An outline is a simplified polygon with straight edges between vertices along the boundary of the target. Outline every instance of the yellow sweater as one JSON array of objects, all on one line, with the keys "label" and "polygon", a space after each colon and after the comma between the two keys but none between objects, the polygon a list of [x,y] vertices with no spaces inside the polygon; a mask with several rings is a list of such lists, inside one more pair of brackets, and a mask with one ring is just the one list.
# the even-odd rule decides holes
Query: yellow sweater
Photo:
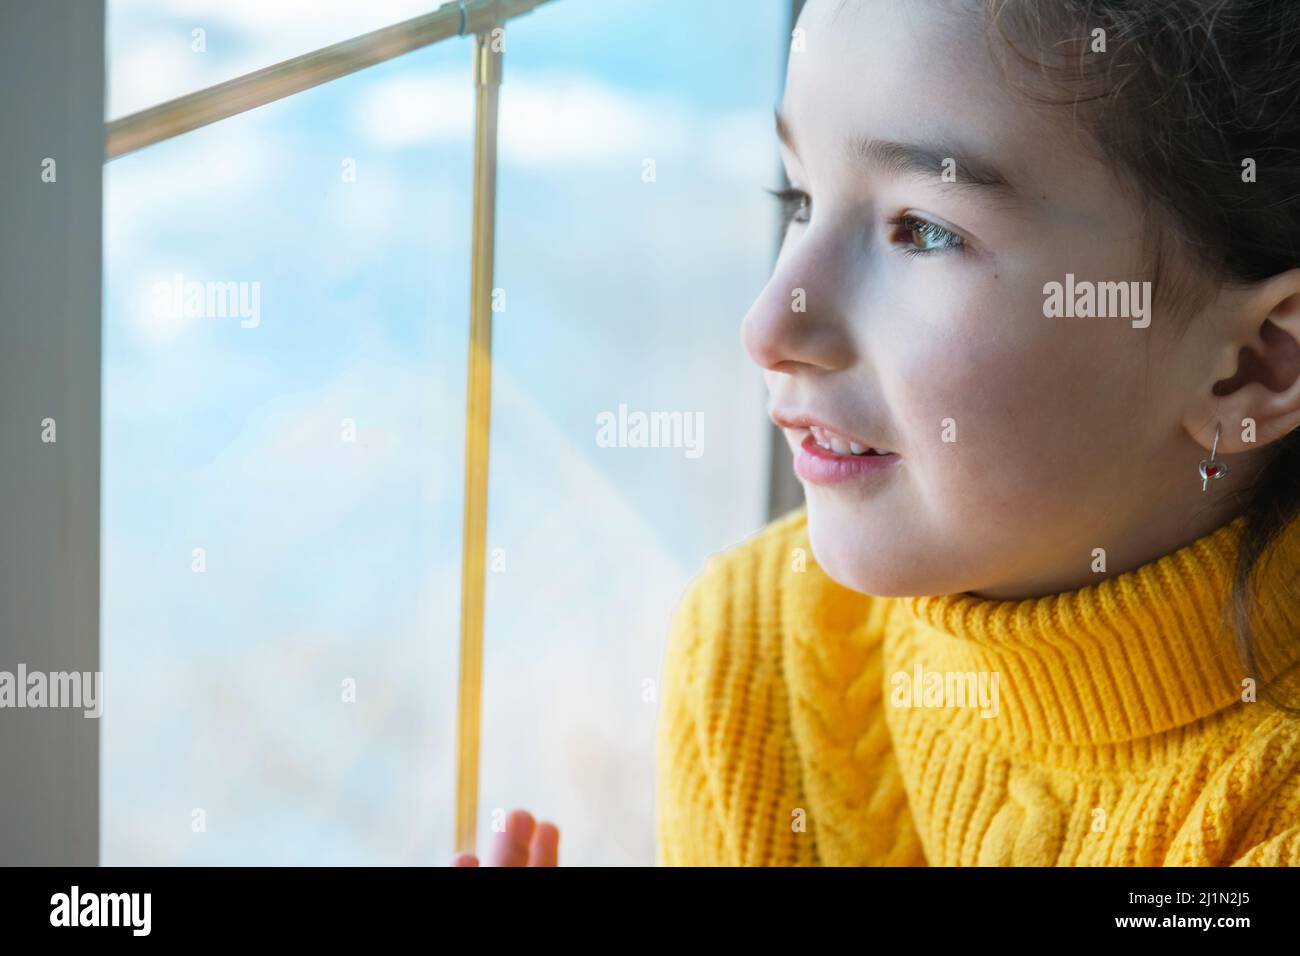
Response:
[{"label": "yellow sweater", "polygon": [[[1243,518],[1139,569],[1073,592],[1024,601],[990,601],[965,594],[916,598],[872,598],[838,586],[814,563],[802,507],[734,548],[713,556],[678,606],[666,655],[656,751],[656,862],[660,865],[1288,865],[1300,862],[1300,720],[1269,705],[1261,684],[1253,695],[1230,636],[1219,624]],[[1259,670],[1288,701],[1300,700],[1300,599],[1295,590],[1297,525],[1283,539],[1284,554],[1263,577],[1268,620],[1255,624]]]}]

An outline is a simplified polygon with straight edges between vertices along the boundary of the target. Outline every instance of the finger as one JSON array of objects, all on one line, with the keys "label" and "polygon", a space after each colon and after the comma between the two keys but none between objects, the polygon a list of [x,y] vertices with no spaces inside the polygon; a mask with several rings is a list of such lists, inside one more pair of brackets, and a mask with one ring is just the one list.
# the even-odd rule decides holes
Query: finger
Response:
[{"label": "finger", "polygon": [[454,857],[451,865],[455,867],[476,867],[480,865],[476,856],[470,853],[460,853]]},{"label": "finger", "polygon": [[558,850],[559,832],[557,826],[544,822],[537,825],[530,848],[529,866],[550,867],[558,867]]},{"label": "finger", "polygon": [[507,818],[505,830],[494,834],[491,849],[488,855],[488,866],[526,866],[529,858],[529,847],[535,824],[533,817],[525,810],[511,811]]}]

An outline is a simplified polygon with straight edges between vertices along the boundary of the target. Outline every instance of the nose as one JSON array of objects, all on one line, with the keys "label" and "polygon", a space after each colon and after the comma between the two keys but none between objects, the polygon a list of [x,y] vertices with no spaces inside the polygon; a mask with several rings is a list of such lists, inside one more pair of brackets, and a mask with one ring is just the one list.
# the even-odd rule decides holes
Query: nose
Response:
[{"label": "nose", "polygon": [[791,373],[800,369],[830,371],[845,368],[854,361],[854,347],[850,328],[840,305],[849,298],[837,278],[839,271],[834,250],[826,249],[820,255],[808,233],[780,256],[769,281],[746,314],[741,327],[742,341],[752,360],[765,370]]}]

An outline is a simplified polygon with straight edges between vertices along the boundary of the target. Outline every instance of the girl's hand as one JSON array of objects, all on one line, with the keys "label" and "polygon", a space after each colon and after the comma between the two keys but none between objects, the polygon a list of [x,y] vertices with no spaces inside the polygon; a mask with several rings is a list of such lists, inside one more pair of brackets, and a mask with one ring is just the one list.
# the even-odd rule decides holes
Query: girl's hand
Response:
[{"label": "girl's hand", "polygon": [[[505,830],[494,834],[492,844],[487,857],[487,866],[532,866],[553,867],[558,865],[558,848],[559,832],[556,826],[548,822],[535,823],[534,818],[526,810],[514,810],[507,816]],[[461,853],[453,858],[451,866],[480,866],[478,858],[471,853]]]}]

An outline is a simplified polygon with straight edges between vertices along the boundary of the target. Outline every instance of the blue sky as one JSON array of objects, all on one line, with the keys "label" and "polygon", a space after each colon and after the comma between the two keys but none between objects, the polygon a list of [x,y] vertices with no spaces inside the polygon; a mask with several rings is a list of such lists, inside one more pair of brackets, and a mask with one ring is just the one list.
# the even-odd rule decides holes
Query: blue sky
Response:
[{"label": "blue sky", "polygon": [[[468,40],[453,40],[111,162],[105,172],[103,853],[113,863],[442,863],[451,851],[472,120]],[[523,806],[560,823],[566,863],[650,863],[653,702],[644,687],[657,679],[671,608],[706,556],[757,528],[764,514],[767,439],[761,379],[739,347],[739,321],[766,279],[775,247],[777,157],[770,116],[779,92],[786,9],[776,0],[556,0],[508,27],[502,104],[496,284],[507,298],[495,321],[489,548],[501,548],[507,569],[488,578],[480,832],[485,840],[491,807]],[[110,1],[110,118],[429,9],[434,4]],[[703,414],[705,451],[598,447],[594,418],[619,407]],[[151,289],[179,272],[190,280],[259,283],[261,323],[155,315]],[[356,680],[357,703],[340,702],[340,682]],[[193,809],[207,812],[207,833],[192,831]],[[193,548],[205,549],[207,571],[191,570]],[[205,30],[206,53],[191,51],[194,28]],[[356,422],[355,442],[340,439],[344,419]],[[644,159],[655,160],[656,181],[643,182]]]}]

